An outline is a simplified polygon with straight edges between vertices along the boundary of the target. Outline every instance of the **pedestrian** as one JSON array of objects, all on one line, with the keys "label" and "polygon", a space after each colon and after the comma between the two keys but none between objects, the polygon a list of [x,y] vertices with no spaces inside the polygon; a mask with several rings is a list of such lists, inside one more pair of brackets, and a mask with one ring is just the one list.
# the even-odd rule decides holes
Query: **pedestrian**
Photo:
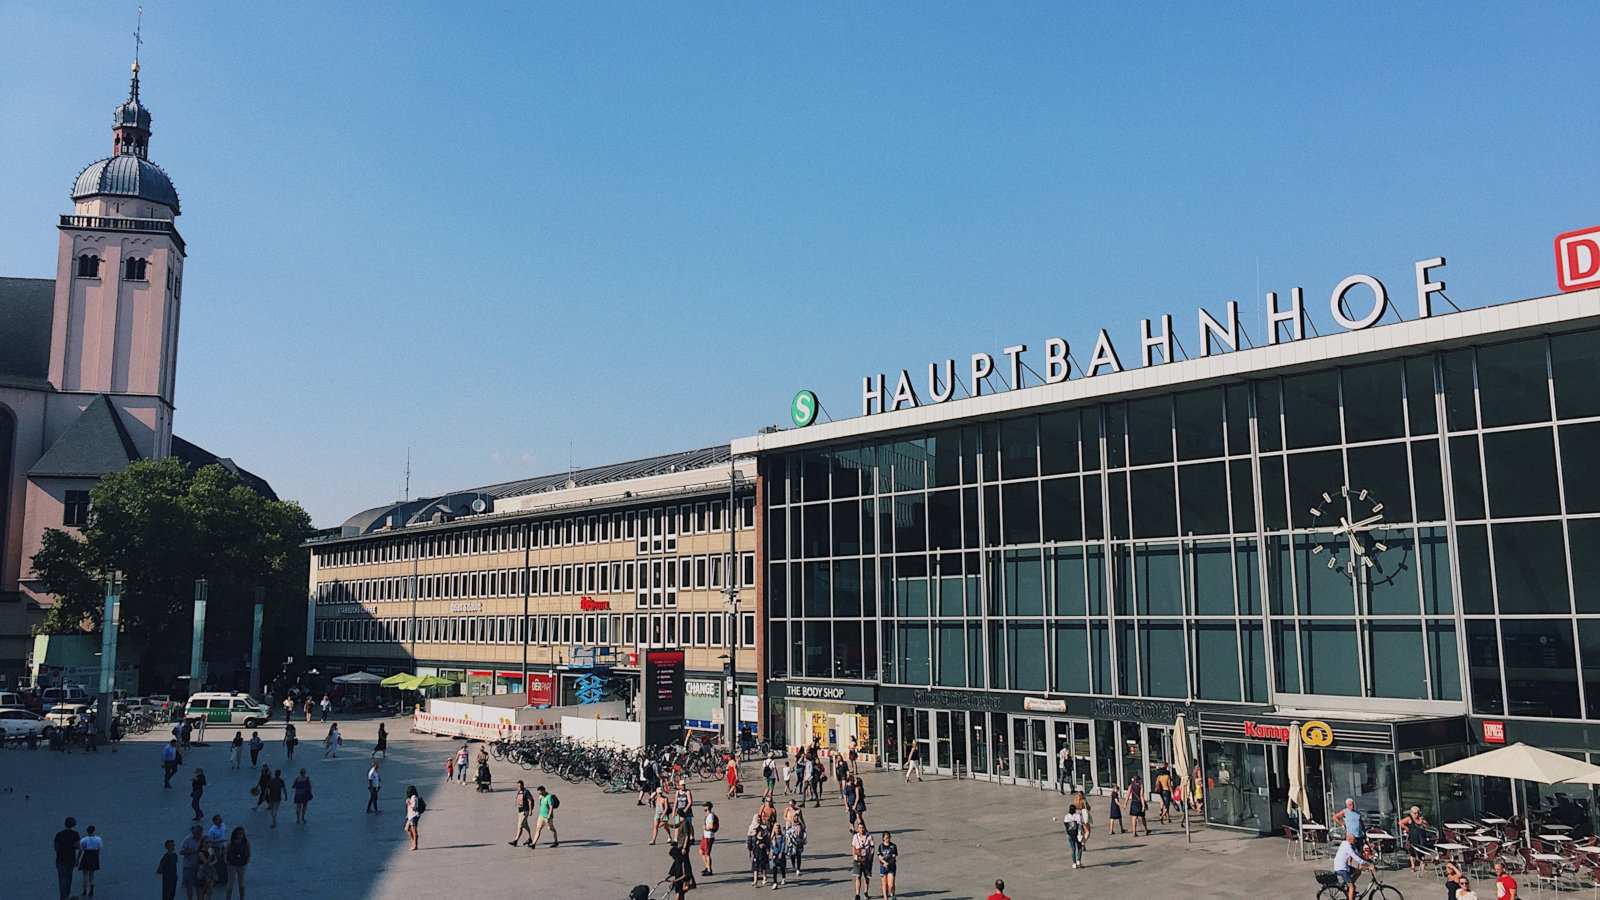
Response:
[{"label": "pedestrian", "polygon": [[204,818],[200,803],[207,782],[206,777],[202,768],[197,767],[191,780],[191,805],[194,812],[193,821],[199,822]]},{"label": "pedestrian", "polygon": [[656,765],[652,758],[645,756],[640,762],[638,776],[640,787],[636,805],[642,805],[653,799],[659,784],[659,777]]},{"label": "pedestrian", "polygon": [[1446,900],[1459,900],[1460,891],[1467,881],[1465,876],[1454,862],[1450,860],[1445,860],[1443,866],[1443,878],[1446,891]]},{"label": "pedestrian", "polygon": [[1464,875],[1460,880],[1458,887],[1454,895],[1453,900],[1479,900],[1477,893],[1471,889],[1470,884],[1467,878]]},{"label": "pedestrian", "polygon": [[752,879],[752,885],[758,886],[765,883],[769,867],[770,836],[766,827],[758,823],[754,830],[747,838],[747,847],[751,863]]},{"label": "pedestrian", "polygon": [[530,821],[534,811],[534,799],[522,780],[517,780],[516,785],[516,794],[515,801],[517,829],[512,840],[508,844],[514,847],[527,836],[526,844],[531,848],[532,844],[532,829]]},{"label": "pedestrian", "polygon": [[886,900],[896,897],[895,883],[897,872],[898,847],[892,838],[892,833],[885,831],[882,836],[878,851],[878,855],[880,878],[880,896]]},{"label": "pedestrian", "polygon": [[916,741],[909,741],[906,753],[906,767],[905,782],[909,783],[914,775],[919,782],[924,781],[922,771],[920,743]]},{"label": "pedestrian", "polygon": [[1333,823],[1342,825],[1347,835],[1355,838],[1358,846],[1363,842],[1364,836],[1362,817],[1361,813],[1355,808],[1355,801],[1351,798],[1347,798],[1343,809],[1338,810],[1332,817]]},{"label": "pedestrian", "polygon": [[1127,797],[1128,815],[1132,822],[1132,836],[1139,837],[1139,827],[1143,825],[1146,835],[1152,834],[1146,818],[1146,800],[1141,776],[1134,774],[1127,788]]},{"label": "pedestrian", "polygon": [[850,819],[853,824],[865,825],[865,814],[867,807],[867,797],[863,781],[859,775],[850,776],[852,783],[852,805]]},{"label": "pedestrian", "polygon": [[802,874],[803,856],[807,838],[807,833],[802,810],[791,800],[783,826],[785,834],[785,846],[789,858],[787,867],[798,877]]},{"label": "pedestrian", "polygon": [[457,751],[455,759],[455,767],[456,777],[459,783],[463,785],[467,784],[467,772],[469,761],[469,752],[466,744],[464,742]]},{"label": "pedestrian", "polygon": [[1003,879],[996,879],[994,883],[994,892],[989,895],[985,900],[1012,900],[1009,896],[1005,894],[1005,883]]},{"label": "pedestrian", "polygon": [[762,771],[765,787],[765,795],[770,798],[774,793],[777,776],[775,761],[770,755],[764,760]]},{"label": "pedestrian", "polygon": [[857,736],[851,734],[847,754],[847,758],[849,769],[852,775],[859,773],[859,744]]},{"label": "pedestrian", "polygon": [[324,694],[320,703],[322,721],[327,723],[332,704],[329,696]]},{"label": "pedestrian", "polygon": [[767,855],[768,859],[768,880],[772,890],[776,890],[781,885],[786,883],[788,857],[785,834],[782,828],[774,824],[766,830],[770,837]]},{"label": "pedestrian", "polygon": [[342,743],[342,736],[339,731],[337,722],[331,724],[328,732],[324,740],[324,751],[323,758],[337,757],[337,753]]},{"label": "pedestrian", "polygon": [[1154,780],[1155,796],[1160,800],[1161,806],[1157,820],[1164,824],[1170,824],[1169,818],[1172,801],[1172,775],[1169,767],[1164,764],[1158,770]]},{"label": "pedestrian", "polygon": [[203,842],[196,854],[196,866],[193,883],[193,895],[196,900],[209,900],[217,880],[216,864],[217,858],[211,847]]},{"label": "pedestrian", "polygon": [[178,883],[178,856],[175,849],[175,841],[168,839],[164,841],[164,851],[155,873],[161,877],[161,900],[175,900]]},{"label": "pedestrian", "polygon": [[654,845],[657,841],[658,833],[662,826],[668,822],[671,805],[671,798],[664,787],[658,786],[652,798],[652,804],[654,808],[650,844]]},{"label": "pedestrian", "polygon": [[793,782],[794,768],[790,759],[785,754],[782,765],[781,772],[786,797],[792,795],[793,791]]},{"label": "pedestrian", "polygon": [[267,807],[271,821],[271,828],[276,829],[276,819],[279,807],[288,792],[284,781],[281,770],[275,770],[267,789]]},{"label": "pedestrian", "polygon": [[480,749],[477,761],[476,788],[478,792],[487,792],[491,791],[492,780],[486,751]]},{"label": "pedestrian", "polygon": [[414,785],[409,785],[406,791],[406,817],[404,831],[411,839],[411,851],[418,850],[420,816],[426,811],[426,804]]},{"label": "pedestrian", "polygon": [[303,706],[304,716],[304,721],[308,723],[312,722],[315,708],[315,704],[312,698],[308,695]]},{"label": "pedestrian", "polygon": [[[208,845],[215,851],[219,851],[217,858],[220,870],[219,875],[226,875],[226,865],[220,856],[220,852],[228,842],[229,833],[222,816],[218,814],[214,814],[211,820],[212,824],[205,832],[205,838]],[[218,881],[221,883],[226,879],[219,877]]]},{"label": "pedestrian", "polygon": [[713,810],[713,803],[707,800],[704,805],[705,813],[699,850],[702,861],[702,875],[709,876],[713,875],[712,855],[717,833],[720,828],[720,820]]},{"label": "pedestrian", "polygon": [[842,803],[846,812],[848,821],[847,832],[853,834],[855,829],[856,819],[855,788],[853,779],[847,775],[841,780],[840,788]]},{"label": "pedestrian", "polygon": [[284,742],[286,755],[286,759],[292,760],[294,756],[294,752],[298,742],[296,726],[292,723],[285,724]]},{"label": "pedestrian", "polygon": [[171,739],[162,747],[162,767],[164,775],[163,788],[171,788],[171,780],[178,768],[180,760],[178,739]]},{"label": "pedestrian", "polygon": [[1497,900],[1519,900],[1518,884],[1512,876],[1507,873],[1505,863],[1501,861],[1497,861],[1494,866],[1496,893]]},{"label": "pedestrian", "polygon": [[838,783],[841,800],[845,800],[847,786],[853,784],[849,764],[844,756],[839,755],[834,759],[833,772],[834,776]]},{"label": "pedestrian", "polygon": [[232,769],[239,769],[241,766],[242,754],[244,742],[242,731],[237,731],[230,743],[230,765]]},{"label": "pedestrian", "polygon": [[376,743],[373,752],[373,756],[380,756],[386,759],[388,736],[385,723],[380,722],[378,728]]},{"label": "pedestrian", "polygon": [[76,819],[68,816],[64,821],[64,828],[54,836],[53,842],[60,900],[67,900],[71,895],[73,872],[77,862],[80,847],[81,835],[76,831]]},{"label": "pedestrian", "polygon": [[195,725],[191,720],[185,718],[176,728],[182,749],[186,750],[190,749],[192,745],[193,733]]},{"label": "pedestrian", "polygon": [[1428,831],[1428,820],[1422,815],[1418,806],[1413,805],[1397,824],[1400,831],[1405,840],[1412,871],[1417,872],[1425,863],[1425,857],[1429,855],[1428,846],[1430,842]]},{"label": "pedestrian", "polygon": [[851,839],[852,881],[855,897],[860,900],[864,894],[870,898],[870,884],[873,849],[871,837],[867,832],[864,823],[857,823],[856,830]]},{"label": "pedestrian", "polygon": [[530,849],[536,847],[538,841],[544,830],[548,828],[552,836],[551,849],[559,847],[559,840],[555,825],[554,817],[560,804],[559,798],[547,791],[545,786],[541,785],[537,787],[538,799],[538,821],[532,838],[529,845]]},{"label": "pedestrian", "polygon": [[669,848],[669,854],[671,861],[666,879],[669,884],[669,889],[678,900],[683,900],[689,890],[693,889],[696,885],[691,865],[686,851],[674,843]]},{"label": "pedestrian", "polygon": [[680,776],[677,782],[677,788],[673,797],[672,810],[681,815],[691,815],[694,801],[693,792],[688,786],[686,779]]},{"label": "pedestrian", "polygon": [[194,824],[179,851],[181,860],[182,880],[186,898],[193,900],[198,896],[199,889],[200,873],[204,859],[205,845],[201,825]]},{"label": "pedestrian", "polygon": [[103,846],[102,838],[96,834],[96,826],[90,824],[78,844],[77,870],[82,873],[83,887],[80,896],[87,897],[94,895],[94,877],[100,866],[100,857]]},{"label": "pedestrian", "polygon": [[1112,788],[1108,800],[1108,830],[1110,834],[1126,833],[1123,822],[1121,795],[1117,788]]},{"label": "pedestrian", "polygon": [[725,764],[726,795],[729,800],[736,796],[739,778],[737,757],[729,752]]},{"label": "pedestrian", "polygon": [[307,820],[307,807],[313,796],[311,780],[303,767],[292,785],[294,803],[296,811],[296,824],[305,824]]},{"label": "pedestrian", "polygon": [[1068,843],[1072,862],[1072,869],[1082,868],[1082,862],[1087,826],[1075,800],[1069,806],[1068,811],[1063,815],[1062,820]]},{"label": "pedestrian", "polygon": [[223,858],[227,868],[228,876],[227,887],[225,896],[231,900],[235,887],[237,887],[240,900],[245,900],[245,871],[251,859],[251,848],[243,827],[234,827],[223,852]]},{"label": "pedestrian", "polygon": [[294,705],[292,697],[287,696],[282,700],[282,705],[284,713],[284,721],[286,724],[290,722]]},{"label": "pedestrian", "polygon": [[367,775],[367,786],[369,793],[369,798],[367,803],[366,812],[374,814],[379,813],[378,800],[382,782],[380,770],[380,760],[373,759]]},{"label": "pedestrian", "polygon": [[1073,767],[1072,749],[1069,743],[1064,742],[1057,753],[1057,774],[1056,783],[1058,791],[1065,796],[1073,789],[1070,783]]},{"label": "pedestrian", "polygon": [[250,759],[252,768],[255,768],[259,763],[259,756],[265,746],[257,731],[253,731],[249,744]]}]

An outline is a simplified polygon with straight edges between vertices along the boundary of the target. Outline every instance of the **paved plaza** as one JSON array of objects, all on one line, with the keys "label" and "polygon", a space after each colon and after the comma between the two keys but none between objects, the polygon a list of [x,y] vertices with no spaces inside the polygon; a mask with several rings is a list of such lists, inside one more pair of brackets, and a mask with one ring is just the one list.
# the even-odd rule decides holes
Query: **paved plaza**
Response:
[{"label": "paved plaza", "polygon": [[[392,719],[380,815],[364,814],[366,765],[376,731],[376,720],[342,723],[348,741],[338,759],[322,759],[322,724],[299,725],[303,741],[292,768],[285,766],[280,723],[261,730],[268,747],[262,761],[284,768],[286,781],[303,765],[315,784],[308,825],[294,825],[292,806],[285,802],[276,831],[248,793],[256,773],[229,770],[228,733],[210,729],[210,746],[194,748],[168,791],[161,788],[158,733],[127,739],[116,755],[10,750],[0,755],[0,810],[12,833],[0,848],[9,881],[0,897],[54,898],[51,838],[67,814],[97,827],[105,842],[97,898],[159,897],[159,880],[154,873],[165,837],[181,841],[191,821],[187,786],[195,764],[205,768],[210,784],[201,807],[247,829],[254,851],[246,882],[250,897],[416,898],[449,896],[483,898],[539,896],[621,900],[636,883],[655,883],[667,869],[666,845],[648,846],[649,818],[630,795],[607,795],[591,784],[572,785],[502,764],[494,767],[495,789],[490,795],[444,782],[443,761],[456,742],[409,734],[406,719]],[[1071,870],[1057,818],[1063,812],[1060,797],[1036,789],[940,779],[905,786],[897,772],[867,773],[870,827],[895,831],[901,850],[901,897],[982,898],[1002,876],[1014,898],[1073,897],[1314,897],[1313,866],[1286,859],[1284,842],[1200,828],[1188,845],[1179,826],[1160,826],[1152,838],[1105,834],[1103,799],[1095,800],[1096,831],[1082,870]],[[845,814],[836,795],[826,796],[821,809],[806,808],[810,832],[806,872],[777,894],[806,897],[850,895]],[[719,875],[702,879],[694,897],[748,896],[752,890],[742,835],[757,804],[753,798],[724,802],[719,784],[696,787],[696,801],[713,800],[722,816],[724,837],[715,854]],[[515,828],[512,786],[518,777],[549,785],[560,797],[560,848],[531,851],[506,845]],[[403,790],[414,783],[428,800],[419,852],[410,852],[401,831]],[[1398,872],[1389,877],[1411,896],[1434,896],[1435,885]],[[759,784],[759,769],[751,765],[746,783]]]}]

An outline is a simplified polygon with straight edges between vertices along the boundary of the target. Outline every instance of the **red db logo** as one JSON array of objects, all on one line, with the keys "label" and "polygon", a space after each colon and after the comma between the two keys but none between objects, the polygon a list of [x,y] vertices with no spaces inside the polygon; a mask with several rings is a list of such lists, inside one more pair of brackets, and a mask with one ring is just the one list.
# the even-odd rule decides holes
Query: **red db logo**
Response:
[{"label": "red db logo", "polygon": [[1600,286],[1600,226],[1564,233],[1557,236],[1554,243],[1559,289],[1565,293]]}]

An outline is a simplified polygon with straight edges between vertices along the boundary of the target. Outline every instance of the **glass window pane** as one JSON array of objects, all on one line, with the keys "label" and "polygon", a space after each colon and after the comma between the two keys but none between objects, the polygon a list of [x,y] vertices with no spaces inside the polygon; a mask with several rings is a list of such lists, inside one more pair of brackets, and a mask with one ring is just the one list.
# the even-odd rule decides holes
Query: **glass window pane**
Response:
[{"label": "glass window pane", "polygon": [[1251,448],[1249,429],[1250,416],[1249,401],[1249,386],[1245,384],[1234,384],[1226,387],[1226,429],[1229,455],[1238,455],[1250,453]]},{"label": "glass window pane", "polygon": [[1046,653],[1043,624],[1035,622],[1023,623],[1011,622],[1007,628],[1007,657],[1010,669],[1010,685],[1013,690],[1045,691],[1045,665]]},{"label": "glass window pane", "polygon": [[1078,693],[1087,693],[1091,691],[1087,661],[1087,627],[1081,623],[1058,623],[1052,626],[1055,644],[1055,690],[1059,692]]},{"label": "glass window pane", "polygon": [[1104,405],[1105,455],[1105,464],[1108,469],[1127,466],[1127,414],[1126,405],[1122,403],[1112,403]]},{"label": "glass window pane", "polygon": [[[1337,543],[1329,531],[1295,537],[1296,559],[1296,578],[1301,614],[1350,616],[1354,614],[1353,587],[1342,563],[1349,554],[1348,547],[1341,546],[1342,538]],[[1328,549],[1329,545],[1340,548],[1338,558]],[[1333,568],[1327,564],[1334,559],[1340,560]]]},{"label": "glass window pane", "polygon": [[1461,700],[1461,691],[1455,628],[1453,623],[1446,621],[1433,621],[1428,624],[1428,648],[1435,700]]},{"label": "glass window pane", "polygon": [[1353,623],[1319,622],[1305,623],[1307,663],[1307,693],[1355,696],[1361,695],[1360,666]]},{"label": "glass window pane", "polygon": [[1346,440],[1352,442],[1375,440],[1403,436],[1405,428],[1402,398],[1403,365],[1399,360],[1343,369],[1343,391]]},{"label": "glass window pane", "polygon": [[1235,532],[1249,532],[1255,530],[1255,519],[1253,469],[1249,459],[1236,459],[1229,462],[1229,477],[1230,505],[1232,513],[1232,527]]},{"label": "glass window pane", "polygon": [[[1229,531],[1227,477],[1223,462],[1187,465],[1178,467],[1181,528],[1183,535],[1225,534]],[[1245,461],[1246,471],[1249,464]]]},{"label": "glass window pane", "polygon": [[1456,532],[1457,552],[1461,581],[1460,585],[1464,612],[1469,615],[1485,615],[1494,613],[1487,533],[1485,525],[1459,526]]},{"label": "glass window pane", "polygon": [[932,584],[937,590],[937,616],[958,617],[963,615],[965,607],[964,591],[965,579],[962,573],[960,554],[945,554],[934,558],[935,569]]},{"label": "glass window pane", "polygon": [[1239,661],[1234,624],[1227,624],[1204,624],[1196,626],[1196,693],[1199,698],[1208,700],[1241,701],[1239,678]]},{"label": "glass window pane", "polygon": [[824,562],[804,562],[801,567],[803,575],[802,588],[802,600],[803,612],[806,617],[825,618],[831,616],[830,563]]},{"label": "glass window pane", "polygon": [[1427,662],[1424,652],[1421,626],[1416,623],[1386,623],[1369,625],[1372,675],[1372,697],[1427,699]]},{"label": "glass window pane", "polygon": [[1414,538],[1410,528],[1382,528],[1371,532],[1372,541],[1367,546],[1366,557],[1374,561],[1374,566],[1363,566],[1368,586],[1371,615],[1417,615],[1420,610]]},{"label": "glass window pane", "polygon": [[1566,575],[1566,558],[1560,522],[1545,522],[1496,524],[1492,528],[1496,581],[1502,615],[1549,613],[1566,613],[1570,611]]},{"label": "glass window pane", "polygon": [[1408,413],[1411,433],[1415,435],[1432,434],[1437,432],[1437,423],[1433,374],[1433,357],[1427,356],[1408,359],[1405,364]]},{"label": "glass window pane", "polygon": [[1235,542],[1235,572],[1237,583],[1239,612],[1244,615],[1259,615],[1261,611],[1259,555],[1254,539],[1240,539]]},{"label": "glass window pane", "polygon": [[1057,541],[1075,541],[1082,540],[1081,500],[1079,494],[1079,481],[1077,477],[1050,478],[1041,482],[1043,514],[1043,539],[1048,542]]},{"label": "glass window pane", "polygon": [[927,626],[919,624],[901,624],[897,630],[897,636],[899,643],[898,664],[902,683],[911,684],[928,684],[930,680],[929,675],[929,639]]},{"label": "glass window pane", "polygon": [[1040,435],[1040,462],[1043,475],[1074,472],[1079,470],[1078,451],[1078,410],[1043,414],[1039,419]]},{"label": "glass window pane", "polygon": [[949,429],[933,433],[928,439],[931,462],[929,469],[930,487],[947,487],[960,484],[961,442],[959,429]]},{"label": "glass window pane", "polygon": [[1595,385],[1600,382],[1600,331],[1592,331],[1552,336],[1551,341],[1551,357],[1555,386],[1557,415],[1562,418],[1571,418],[1600,416],[1600,392],[1595,391]]},{"label": "glass window pane", "polygon": [[1327,371],[1289,377],[1283,380],[1283,401],[1288,447],[1294,449],[1339,443],[1340,420],[1338,398],[1339,381],[1337,371]]},{"label": "glass window pane", "polygon": [[1188,693],[1186,657],[1182,624],[1177,622],[1143,622],[1140,627],[1141,637],[1140,655],[1146,695],[1160,697],[1186,697]]},{"label": "glass window pane", "polygon": [[1456,520],[1483,519],[1485,514],[1477,436],[1469,436],[1449,438],[1452,491],[1455,508]]},{"label": "glass window pane", "polygon": [[[1579,614],[1591,614],[1600,613],[1600,553],[1595,552],[1600,546],[1600,519],[1573,519],[1568,522],[1568,539],[1574,551],[1571,558],[1572,580],[1575,592],[1576,609]],[[1595,664],[1600,666],[1600,659],[1596,659]]]},{"label": "glass window pane", "polygon": [[1082,465],[1085,471],[1101,467],[1101,407],[1090,407],[1080,411],[1079,421],[1081,438],[1080,445],[1082,456]]},{"label": "glass window pane", "polygon": [[1003,484],[1002,494],[1005,542],[1009,544],[1038,543],[1040,534],[1039,513],[1038,482],[1032,479],[1020,482]]},{"label": "glass window pane", "polygon": [[1562,475],[1568,513],[1585,513],[1600,512],[1600,465],[1595,465],[1600,459],[1600,422],[1562,426],[1560,432]]},{"label": "glass window pane", "polygon": [[1195,615],[1221,615],[1232,616],[1234,612],[1232,549],[1227,543],[1217,544],[1202,544],[1191,547],[1189,555],[1192,570],[1193,600],[1192,606]]},{"label": "glass window pane", "polygon": [[830,508],[827,503],[801,506],[802,530],[802,552],[805,557],[822,557],[830,555]]},{"label": "glass window pane", "polygon": [[864,674],[864,663],[862,653],[862,624],[858,621],[838,621],[833,623],[833,651],[834,669],[832,677],[851,679],[861,679]]},{"label": "glass window pane", "polygon": [[1280,530],[1288,528],[1288,517],[1285,492],[1285,458],[1280,455],[1263,456],[1260,461],[1260,484],[1263,524],[1264,530]]},{"label": "glass window pane", "polygon": [[[1288,456],[1289,478],[1289,508],[1291,520],[1295,527],[1315,527],[1323,524],[1310,514],[1311,509],[1324,505],[1323,494],[1338,498],[1344,485],[1348,483],[1344,476],[1344,468],[1340,453],[1334,450],[1304,454],[1296,454]],[[1350,486],[1359,489],[1357,485]]]},{"label": "glass window pane", "polygon": [[1102,499],[1101,477],[1097,475],[1084,475],[1082,481],[1084,513],[1083,523],[1085,540],[1097,540],[1104,537],[1105,525],[1104,521],[1105,509]]},{"label": "glass window pane", "polygon": [[1134,513],[1134,537],[1164,537],[1177,535],[1176,501],[1174,485],[1174,470],[1170,467],[1161,467],[1156,469],[1136,470],[1130,473],[1133,494],[1132,502]]},{"label": "glass window pane", "polygon": [[934,628],[937,636],[936,668],[935,679],[937,684],[945,686],[966,686],[966,646],[964,628],[960,623],[950,624],[941,623]]},{"label": "glass window pane", "polygon": [[805,622],[804,627],[805,643],[804,647],[805,663],[805,674],[812,677],[832,677],[830,654],[832,647],[830,622],[823,622]]},{"label": "glass window pane", "polygon": [[1175,397],[1176,411],[1176,436],[1179,460],[1207,459],[1224,455],[1223,432],[1223,389],[1219,387],[1206,390],[1179,394]]},{"label": "glass window pane", "polygon": [[1415,501],[1414,519],[1419,522],[1442,521],[1445,517],[1445,508],[1443,494],[1442,469],[1438,440],[1430,438],[1412,442],[1410,448]]},{"label": "glass window pane", "polygon": [[1182,615],[1184,611],[1181,589],[1181,575],[1177,545],[1168,544],[1138,544],[1135,563],[1139,608],[1142,615]]},{"label": "glass window pane", "polygon": [[819,453],[806,453],[801,456],[803,495],[804,500],[822,500],[828,498],[828,489],[829,467],[825,454]]},{"label": "glass window pane", "polygon": [[1503,656],[1508,702],[1508,715],[1572,718],[1581,718],[1578,683],[1571,621],[1567,619],[1549,620],[1502,619],[1501,624]]},{"label": "glass window pane", "polygon": [[932,491],[928,494],[929,512],[929,540],[930,548],[936,550],[957,550],[962,548],[961,496],[960,489]]},{"label": "glass window pane", "polygon": [[1277,380],[1256,382],[1256,409],[1257,437],[1260,450],[1265,451],[1283,449],[1281,421],[1281,387]]},{"label": "glass window pane", "polygon": [[862,607],[862,592],[860,572],[860,561],[855,558],[845,560],[836,560],[832,563],[833,613],[834,617],[856,617],[861,615]]},{"label": "glass window pane", "polygon": [[919,555],[897,557],[895,564],[896,592],[900,615],[904,617],[919,617],[929,615],[929,600],[926,557]]},{"label": "glass window pane", "polygon": [[1424,611],[1428,615],[1441,615],[1453,612],[1447,533],[1443,527],[1421,529],[1416,561],[1421,569]]},{"label": "glass window pane", "polygon": [[1075,547],[1052,550],[1050,559],[1053,570],[1052,588],[1054,593],[1053,612],[1059,616],[1084,616],[1086,611],[1083,549]]},{"label": "glass window pane", "polygon": [[1600,620],[1591,620],[1578,621],[1584,688],[1588,709],[1588,718],[1594,719],[1600,718]]},{"label": "glass window pane", "polygon": [[1031,476],[1038,474],[1036,421],[1033,416],[1003,420],[1000,424],[1002,477],[1006,479]]},{"label": "glass window pane", "polygon": [[1292,621],[1274,621],[1272,625],[1273,635],[1273,652],[1276,663],[1276,688],[1279,692],[1294,693],[1301,693],[1301,684],[1298,658],[1299,658],[1295,625]]},{"label": "glass window pane", "polygon": [[1268,696],[1266,659],[1262,627],[1258,624],[1243,623],[1241,627],[1241,636],[1245,657],[1243,669],[1244,687],[1243,699],[1249,702],[1266,702]]},{"label": "glass window pane", "polygon": [[[854,555],[861,553],[860,528],[860,501],[849,500],[832,503],[832,555]],[[835,484],[839,483],[836,477]]]},{"label": "glass window pane", "polygon": [[1138,465],[1172,461],[1172,429],[1171,397],[1164,395],[1131,401],[1127,405],[1127,423],[1130,461],[1130,465]]},{"label": "glass window pane", "polygon": [[925,521],[926,507],[925,495],[918,493],[896,495],[892,498],[895,548],[896,552],[920,551],[926,549]]},{"label": "glass window pane", "polygon": [[1456,431],[1472,429],[1477,425],[1476,406],[1472,367],[1472,349],[1463,349],[1444,353],[1441,358],[1441,366],[1444,388],[1446,413],[1449,430]]},{"label": "glass window pane", "polygon": [[1470,620],[1466,622],[1467,634],[1467,651],[1472,711],[1481,714],[1504,714],[1505,709],[1500,682],[1500,658],[1497,631],[1493,620]]},{"label": "glass window pane", "polygon": [[1545,342],[1542,338],[1479,348],[1477,352],[1478,391],[1483,425],[1488,427],[1549,420],[1550,416],[1545,349]]},{"label": "glass window pane", "polygon": [[1555,466],[1553,432],[1547,428],[1483,434],[1484,459],[1489,490],[1491,517],[1519,517],[1560,514],[1560,507]]},{"label": "glass window pane", "polygon": [[[1413,520],[1411,506],[1406,447],[1403,442],[1352,448],[1348,451],[1349,471],[1349,484],[1353,495],[1365,489],[1385,507],[1381,512],[1385,522],[1408,522]],[[1354,513],[1365,514],[1367,507],[1357,503]]]},{"label": "glass window pane", "polygon": [[1040,551],[1036,550],[1005,551],[1006,614],[1014,616],[1039,616],[1043,614],[1043,588]]}]

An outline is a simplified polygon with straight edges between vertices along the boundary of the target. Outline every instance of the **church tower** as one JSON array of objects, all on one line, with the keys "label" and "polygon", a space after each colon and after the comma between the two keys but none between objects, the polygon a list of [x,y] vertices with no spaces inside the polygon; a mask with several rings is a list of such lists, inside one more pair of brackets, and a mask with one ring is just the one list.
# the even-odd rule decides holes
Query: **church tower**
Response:
[{"label": "church tower", "polygon": [[177,346],[185,246],[174,219],[180,214],[179,198],[167,174],[148,159],[152,118],[140,98],[139,62],[134,61],[129,96],[113,113],[113,154],[84,168],[72,189],[73,212],[61,216],[48,379],[58,392],[76,398],[81,409],[97,394],[106,394],[118,411],[149,429],[134,436],[142,455],[159,458],[170,454]]}]

